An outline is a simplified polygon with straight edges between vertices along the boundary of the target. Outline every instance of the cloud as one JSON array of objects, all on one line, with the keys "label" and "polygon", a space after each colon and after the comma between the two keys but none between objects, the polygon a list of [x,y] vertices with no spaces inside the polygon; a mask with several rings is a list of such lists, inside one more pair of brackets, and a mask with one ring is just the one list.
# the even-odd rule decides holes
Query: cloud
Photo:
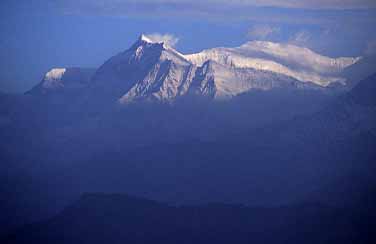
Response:
[{"label": "cloud", "polygon": [[[57,7],[59,11],[65,14],[76,15],[84,15],[126,17],[141,17],[150,19],[154,17],[159,18],[184,18],[207,19],[225,22],[244,20],[259,23],[273,24],[277,23],[306,24],[325,24],[344,21],[350,19],[357,22],[376,22],[376,0],[283,0],[202,0],[198,1],[190,0],[55,0],[53,5]],[[352,9],[343,12],[342,9]]]},{"label": "cloud", "polygon": [[177,37],[172,34],[168,34],[152,33],[153,34],[148,34],[146,35],[151,41],[161,43],[159,42],[163,42],[168,45],[172,47],[173,47],[179,42],[179,38]]},{"label": "cloud", "polygon": [[267,25],[255,25],[248,31],[247,36],[251,39],[260,40],[264,40],[271,36],[276,34],[280,32],[280,28]]},{"label": "cloud", "polygon": [[305,9],[363,9],[376,8],[376,0],[293,0],[231,0],[233,1],[225,0],[203,0],[199,1],[187,0],[73,0],[57,0],[63,5],[67,3],[74,4],[71,6],[86,5],[88,9],[98,9],[117,11],[128,7],[129,9],[136,8],[140,10],[149,10],[154,9],[173,10],[171,9],[200,12],[212,10],[213,13],[220,9],[225,10],[229,8],[266,7],[296,8]]},{"label": "cloud", "polygon": [[285,1],[277,0],[252,0],[246,1],[248,0],[242,1],[240,0],[235,2],[246,4],[252,4],[260,6],[268,6],[277,7],[294,8],[317,9],[361,9],[376,8],[376,2],[373,0],[313,0],[315,1],[309,0],[283,0]]}]

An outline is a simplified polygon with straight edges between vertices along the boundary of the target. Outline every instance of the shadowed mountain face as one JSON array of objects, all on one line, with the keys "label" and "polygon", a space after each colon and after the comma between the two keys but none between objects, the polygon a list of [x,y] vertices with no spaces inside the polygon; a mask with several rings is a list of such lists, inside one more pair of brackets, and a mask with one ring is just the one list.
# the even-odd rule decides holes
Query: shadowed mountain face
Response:
[{"label": "shadowed mountain face", "polygon": [[71,244],[78,243],[173,243],[265,243],[269,244],[274,243],[304,243],[321,244],[370,243],[376,241],[372,226],[376,225],[374,205],[359,205],[354,208],[335,208],[318,204],[305,204],[271,208],[251,207],[236,205],[213,204],[198,206],[171,206],[152,201],[120,195],[92,194],[85,194],[79,200],[56,216],[47,221],[27,226],[8,236],[3,239],[6,243],[67,243]]}]

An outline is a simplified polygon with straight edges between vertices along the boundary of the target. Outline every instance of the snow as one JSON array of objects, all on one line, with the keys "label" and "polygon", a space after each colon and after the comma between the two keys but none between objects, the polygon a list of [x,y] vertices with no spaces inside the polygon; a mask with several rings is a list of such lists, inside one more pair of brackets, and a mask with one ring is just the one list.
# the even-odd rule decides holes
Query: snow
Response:
[{"label": "snow", "polygon": [[252,41],[254,42],[249,42],[241,46],[239,49],[244,52],[254,52],[252,53],[261,52],[272,57],[278,58],[284,61],[288,61],[297,65],[303,66],[308,69],[311,69],[317,72],[321,72],[334,73],[338,72],[360,60],[360,57],[352,58],[345,57],[337,58],[331,58],[314,52],[310,49],[293,45],[259,41]]},{"label": "snow", "polygon": [[168,50],[163,50],[158,61],[149,71],[147,75],[133,85],[127,93],[119,99],[119,102],[124,104],[132,102],[141,98],[154,99],[162,101],[172,101],[177,97],[185,94],[193,77],[192,65],[176,53]]},{"label": "snow", "polygon": [[62,85],[61,81],[66,71],[66,69],[64,68],[55,68],[46,73],[46,74],[44,78],[42,86],[44,87],[42,88],[51,89],[56,88],[62,86]]},{"label": "snow", "polygon": [[93,68],[86,68],[70,67],[65,68],[56,68],[52,69],[45,74],[41,82],[32,88],[27,94],[35,94],[33,95],[42,94],[56,94],[73,93],[78,93],[86,89],[97,69]]},{"label": "snow", "polygon": [[174,51],[177,51],[173,49],[173,48],[179,40],[178,38],[170,34],[161,35],[156,33],[157,34],[151,34],[147,35],[143,34],[140,35],[138,43],[135,44],[141,43],[141,45],[145,44],[145,43],[150,45],[151,44],[159,44],[165,49],[170,49]]},{"label": "snow", "polygon": [[144,34],[141,34],[140,38],[138,38],[142,41],[149,43],[156,43],[158,42],[154,42]]},{"label": "snow", "polygon": [[143,53],[143,48],[144,50],[143,46],[139,46],[141,47],[138,47],[136,51],[135,56],[136,59],[140,59]]},{"label": "snow", "polygon": [[204,63],[202,67],[198,68],[199,72],[191,89],[194,94],[211,96],[216,100],[227,100],[253,89],[262,90],[270,90],[276,88],[286,87],[299,89],[308,87],[311,89],[316,87],[313,85],[303,86],[299,86],[300,82],[288,76],[268,71],[262,71],[254,69],[229,67],[218,63],[214,61],[208,61]]},{"label": "snow", "polygon": [[162,45],[162,47],[166,49],[170,47],[169,46],[168,43],[164,40],[160,38],[156,38],[152,36],[148,36],[144,34],[141,34],[140,38],[139,36],[139,39],[141,43],[154,44],[158,44]]},{"label": "snow", "polygon": [[64,68],[55,68],[51,70],[45,75],[45,79],[48,80],[57,80],[61,79],[64,74],[66,71],[66,69]]},{"label": "snow", "polygon": [[270,71],[285,75],[290,76],[303,82],[311,82],[324,87],[336,82],[344,83],[345,79],[340,76],[340,72],[344,69],[360,60],[360,57],[352,58],[341,57],[335,59],[318,54],[308,49],[292,45],[258,41],[249,42],[239,47],[233,48],[217,48],[205,50],[195,54],[185,55],[186,59],[199,66],[209,60],[213,60],[221,64],[232,67],[243,68],[251,68],[259,70]]}]

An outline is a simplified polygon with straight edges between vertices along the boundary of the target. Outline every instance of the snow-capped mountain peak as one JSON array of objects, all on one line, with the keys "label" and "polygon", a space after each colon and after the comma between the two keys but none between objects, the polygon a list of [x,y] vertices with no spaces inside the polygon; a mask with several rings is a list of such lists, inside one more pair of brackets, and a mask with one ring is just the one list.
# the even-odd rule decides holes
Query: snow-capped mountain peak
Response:
[{"label": "snow-capped mountain peak", "polygon": [[[142,99],[165,101],[171,101],[177,97],[185,94],[189,86],[193,76],[194,66],[180,53],[171,47],[161,42],[157,42],[143,41],[143,44],[136,47],[134,55],[135,59],[140,59],[140,55],[148,55],[152,54],[151,50],[155,46],[158,51],[158,54],[156,53],[151,57],[146,60],[150,66],[143,75],[138,78],[126,93],[120,97],[119,102],[123,104]],[[144,38],[148,39],[144,35],[139,39]]]},{"label": "snow-capped mountain peak", "polygon": [[101,96],[108,100],[117,100],[121,103],[128,103],[132,101],[143,99],[154,99],[164,101],[173,99],[183,93],[184,88],[191,64],[183,55],[171,47],[162,42],[157,42],[152,40],[145,35],[141,35],[131,48],[111,58],[102,65],[97,71],[93,79],[92,87],[95,91],[96,97]]},{"label": "snow-capped mountain peak", "polygon": [[90,82],[92,75],[95,73],[96,69],[88,68],[53,68],[45,74],[41,82],[26,93],[31,94],[46,94],[66,92],[70,93],[73,92],[77,93],[87,88]]},{"label": "snow-capped mountain peak", "polygon": [[[132,53],[132,57],[139,60],[144,53],[148,52],[149,55],[152,51],[154,56],[158,56],[162,59],[170,59],[175,61],[180,62],[186,63],[189,62],[185,57],[185,56],[170,46],[165,42],[160,40],[156,40],[144,34],[141,34],[138,39],[132,46],[132,47],[122,54],[128,53],[126,54]],[[173,60],[176,59],[178,60]]]}]

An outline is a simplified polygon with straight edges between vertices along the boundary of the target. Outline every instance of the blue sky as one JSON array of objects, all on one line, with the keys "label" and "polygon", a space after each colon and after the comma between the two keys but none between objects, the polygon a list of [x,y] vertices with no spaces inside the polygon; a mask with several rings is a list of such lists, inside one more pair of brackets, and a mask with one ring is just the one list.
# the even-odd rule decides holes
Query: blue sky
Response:
[{"label": "blue sky", "polygon": [[177,40],[176,48],[185,53],[198,51],[205,48],[220,46],[236,46],[250,40],[264,40],[289,43],[307,47],[329,56],[353,56],[373,54],[376,50],[376,34],[374,30],[376,23],[376,0],[288,0],[284,1],[270,0],[204,0],[198,1],[184,0],[31,0],[2,0],[0,4],[0,91],[23,92],[30,88],[41,80],[45,72],[54,67],[70,67],[75,66],[96,67],[102,64],[109,57],[128,48],[141,33],[152,33],[169,34]]}]

